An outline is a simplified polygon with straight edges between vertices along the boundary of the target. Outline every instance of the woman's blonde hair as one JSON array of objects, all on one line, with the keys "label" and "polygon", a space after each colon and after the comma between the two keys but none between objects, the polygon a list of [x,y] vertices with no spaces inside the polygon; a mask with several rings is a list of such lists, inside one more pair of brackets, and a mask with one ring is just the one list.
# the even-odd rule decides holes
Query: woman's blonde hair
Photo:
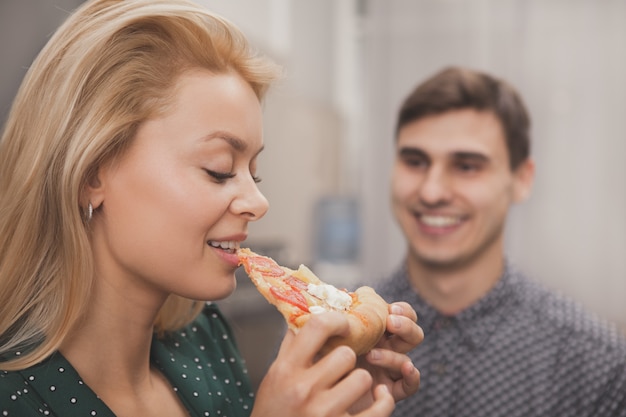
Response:
[{"label": "woman's blonde hair", "polygon": [[[278,76],[278,66],[254,52],[241,32],[229,22],[186,0],[92,0],[76,10],[52,37],[30,68],[15,99],[0,142],[0,357],[0,368],[7,370],[23,369],[39,362],[55,351],[82,315],[89,300],[94,273],[88,226],[84,219],[81,197],[86,185],[101,165],[124,152],[141,122],[163,111],[172,100],[174,85],[180,73],[193,68],[203,68],[214,73],[235,72],[246,80],[261,100],[268,86]],[[199,313],[203,304],[171,295],[154,323],[157,332],[173,330],[187,324]]]}]

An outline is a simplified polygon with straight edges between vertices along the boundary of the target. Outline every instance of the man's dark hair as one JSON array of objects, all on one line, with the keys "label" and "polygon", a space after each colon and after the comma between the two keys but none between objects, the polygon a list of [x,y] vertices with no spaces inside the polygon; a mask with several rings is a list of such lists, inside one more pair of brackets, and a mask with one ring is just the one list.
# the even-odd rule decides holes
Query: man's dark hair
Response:
[{"label": "man's dark hair", "polygon": [[443,113],[449,111],[469,108],[481,111],[491,111],[500,122],[505,134],[510,166],[512,170],[516,169],[520,163],[527,159],[530,153],[530,118],[525,106],[518,92],[506,82],[484,73],[464,68],[450,67],[442,70],[418,85],[404,101],[399,112],[396,127],[396,138],[401,128],[410,123],[424,117]]}]

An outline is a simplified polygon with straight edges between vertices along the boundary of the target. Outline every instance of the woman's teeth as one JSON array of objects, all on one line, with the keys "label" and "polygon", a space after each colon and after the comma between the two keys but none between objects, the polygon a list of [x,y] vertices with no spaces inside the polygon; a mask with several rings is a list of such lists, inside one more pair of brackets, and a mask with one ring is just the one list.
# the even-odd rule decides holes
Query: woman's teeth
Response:
[{"label": "woman's teeth", "polygon": [[208,244],[213,247],[221,249],[229,252],[233,252],[239,248],[239,243],[234,241],[208,241]]},{"label": "woman's teeth", "polygon": [[461,217],[441,216],[422,215],[420,219],[423,223],[429,226],[434,227],[447,227],[459,224],[461,221]]}]

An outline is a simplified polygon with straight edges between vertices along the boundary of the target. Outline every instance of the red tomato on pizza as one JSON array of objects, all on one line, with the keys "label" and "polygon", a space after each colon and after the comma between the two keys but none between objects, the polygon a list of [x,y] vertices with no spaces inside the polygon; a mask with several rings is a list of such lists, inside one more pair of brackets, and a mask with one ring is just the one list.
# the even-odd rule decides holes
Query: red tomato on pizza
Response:
[{"label": "red tomato on pizza", "polygon": [[324,353],[339,345],[348,345],[359,355],[365,354],[375,346],[385,332],[388,304],[371,287],[363,286],[352,292],[337,288],[320,280],[310,269],[302,264],[297,271],[281,266],[271,258],[257,254],[246,248],[242,248],[238,250],[240,262],[260,293],[279,310],[284,317],[289,328],[296,332],[308,321],[312,314],[317,314],[327,311],[336,311],[346,314],[350,325],[348,336],[331,338],[321,351]]}]

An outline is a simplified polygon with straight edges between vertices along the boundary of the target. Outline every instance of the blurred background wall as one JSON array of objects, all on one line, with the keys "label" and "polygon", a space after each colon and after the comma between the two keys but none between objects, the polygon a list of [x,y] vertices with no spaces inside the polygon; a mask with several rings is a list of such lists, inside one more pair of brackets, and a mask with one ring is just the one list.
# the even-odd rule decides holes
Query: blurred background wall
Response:
[{"label": "blurred background wall", "polygon": [[[626,2],[622,0],[479,0],[471,1],[441,0],[369,1],[363,38],[368,90],[367,107],[364,119],[368,122],[362,193],[368,214],[367,260],[374,259],[377,252],[384,251],[384,260],[397,259],[403,246],[390,220],[375,222],[379,216],[388,219],[386,203],[377,204],[381,197],[372,190],[385,188],[388,179],[379,177],[393,155],[383,139],[389,137],[400,100],[414,83],[446,65],[459,64],[485,70],[507,79],[517,87],[526,101],[533,118],[533,153],[537,163],[537,178],[531,200],[515,209],[508,225],[507,245],[511,259],[538,279],[576,298],[601,315],[626,324],[626,163],[626,52]],[[368,270],[376,267],[371,261]]]},{"label": "blurred background wall", "polygon": [[547,285],[576,298],[598,314],[626,326],[626,98],[626,0],[319,0],[314,2],[297,0],[202,0],[204,4],[237,22],[260,47],[272,54],[286,67],[286,78],[271,94],[266,106],[266,143],[263,189],[272,204],[268,217],[254,226],[254,240],[275,240],[285,246],[285,256],[291,263],[318,262],[315,251],[315,202],[324,195],[352,195],[359,201],[361,234],[358,270],[360,275],[371,281],[390,273],[404,255],[404,241],[389,211],[388,184],[393,152],[392,133],[397,110],[406,93],[418,82],[446,65],[466,65],[507,79],[521,91],[533,117],[533,154],[537,163],[536,187],[530,200],[514,209],[507,230],[508,253],[516,264]]},{"label": "blurred background wall", "polygon": [[[402,250],[402,243],[388,216],[386,203],[377,204],[381,197],[372,189],[384,189],[387,179],[379,177],[393,155],[382,139],[389,137],[399,102],[413,84],[444,65],[459,64],[489,71],[511,81],[525,97],[533,118],[533,153],[537,162],[536,186],[531,200],[515,209],[508,228],[507,243],[510,257],[539,280],[572,296],[603,316],[626,324],[626,166],[623,162],[626,152],[626,3],[622,0],[593,1],[583,0],[479,0],[470,2],[453,0],[387,1],[370,1],[363,35],[365,68],[369,95],[364,119],[368,124],[362,193],[368,213],[366,230],[370,232],[364,259],[371,260],[382,250],[385,260],[397,259]],[[371,261],[368,270],[376,267]],[[375,218],[388,219],[378,223]],[[380,167],[381,171],[365,168]]]},{"label": "blurred background wall", "polygon": [[[348,285],[361,278],[371,282],[392,272],[404,254],[404,242],[389,210],[388,183],[393,154],[393,128],[396,112],[404,96],[418,82],[446,65],[463,65],[487,71],[510,81],[523,94],[533,118],[533,153],[537,163],[537,177],[532,199],[514,209],[506,232],[509,258],[539,281],[574,298],[599,315],[626,327],[626,32],[626,0],[196,0],[238,24],[256,46],[285,66],[285,77],[270,93],[265,105],[265,149],[260,160],[261,188],[272,204],[267,216],[251,227],[250,244],[289,265],[308,263],[325,278]],[[11,100],[28,65],[53,30],[80,0],[0,0],[0,119],[4,120]],[[242,278],[236,294],[222,304],[233,319],[255,383],[259,379],[280,337],[280,319]],[[356,255],[331,260],[319,249],[335,242],[341,250],[355,243]]]}]

